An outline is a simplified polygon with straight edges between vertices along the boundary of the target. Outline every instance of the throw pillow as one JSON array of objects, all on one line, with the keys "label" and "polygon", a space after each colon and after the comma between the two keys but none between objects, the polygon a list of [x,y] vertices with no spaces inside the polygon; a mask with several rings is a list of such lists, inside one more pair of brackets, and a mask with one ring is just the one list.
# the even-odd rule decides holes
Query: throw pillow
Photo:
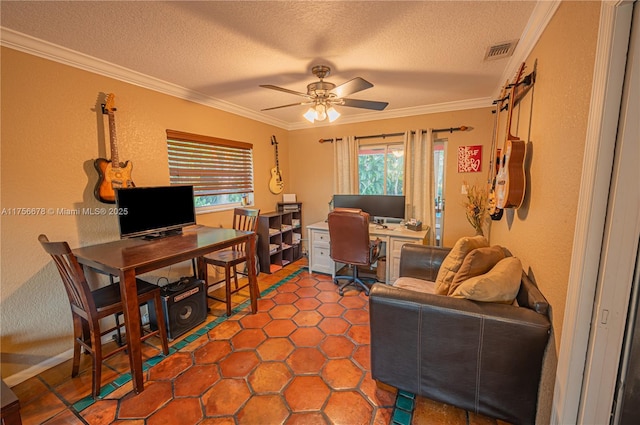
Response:
[{"label": "throw pillow", "polygon": [[407,277],[399,277],[392,285],[392,286],[417,292],[433,294],[435,287],[435,282],[421,279],[417,278]]},{"label": "throw pillow", "polygon": [[439,295],[447,295],[449,292],[449,288],[464,259],[468,253],[477,248],[489,246],[487,239],[483,236],[475,236],[473,237],[463,237],[459,239],[443,261],[436,278],[436,286],[435,293]]},{"label": "throw pillow", "polygon": [[457,298],[464,298],[477,301],[511,304],[516,297],[519,290],[522,274],[522,265],[519,259],[515,257],[506,257],[498,262],[489,272],[469,279],[461,283],[450,296]]},{"label": "throw pillow", "polygon": [[460,284],[468,279],[488,272],[501,260],[506,257],[501,246],[495,245],[491,247],[483,247],[472,250],[464,259],[450,286],[448,295],[451,295]]}]

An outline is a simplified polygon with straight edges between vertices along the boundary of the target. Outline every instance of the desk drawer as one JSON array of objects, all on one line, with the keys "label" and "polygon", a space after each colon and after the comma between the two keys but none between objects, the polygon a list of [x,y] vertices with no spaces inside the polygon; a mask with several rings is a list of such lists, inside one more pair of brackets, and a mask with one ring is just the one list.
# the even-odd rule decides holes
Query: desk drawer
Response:
[{"label": "desk drawer", "polygon": [[313,255],[311,267],[311,270],[329,274],[333,274],[334,263],[330,257],[330,251],[329,247],[321,248],[323,247],[313,246]]},{"label": "desk drawer", "polygon": [[313,232],[312,233],[312,243],[314,243],[314,245],[319,242],[320,243],[326,243],[328,247],[328,245],[330,241],[329,233],[327,232],[315,231]]},{"label": "desk drawer", "polygon": [[404,239],[395,239],[395,238],[390,241],[390,247],[389,252],[395,254],[399,254],[403,245],[407,243],[410,243],[414,241],[412,241]]},{"label": "desk drawer", "polygon": [[402,246],[409,243],[421,243],[421,241],[412,240],[404,239],[392,239],[390,243],[391,248],[388,254],[388,267],[390,267],[389,274],[389,284],[391,284],[397,280],[399,276],[399,266],[401,250]]}]

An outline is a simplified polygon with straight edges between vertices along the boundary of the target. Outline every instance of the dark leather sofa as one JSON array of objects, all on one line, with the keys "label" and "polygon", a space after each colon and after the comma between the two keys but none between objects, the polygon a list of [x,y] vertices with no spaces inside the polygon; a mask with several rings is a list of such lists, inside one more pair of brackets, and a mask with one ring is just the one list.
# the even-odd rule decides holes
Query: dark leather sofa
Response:
[{"label": "dark leather sofa", "polygon": [[[551,326],[548,316],[548,302],[524,272],[517,298],[518,306],[494,303],[486,303],[403,289],[383,284],[375,284],[370,293],[371,364],[373,379],[402,390],[515,424],[534,424],[543,357],[549,337]],[[401,251],[399,275],[432,281],[436,280],[438,270],[450,249],[411,244],[406,244]]]}]

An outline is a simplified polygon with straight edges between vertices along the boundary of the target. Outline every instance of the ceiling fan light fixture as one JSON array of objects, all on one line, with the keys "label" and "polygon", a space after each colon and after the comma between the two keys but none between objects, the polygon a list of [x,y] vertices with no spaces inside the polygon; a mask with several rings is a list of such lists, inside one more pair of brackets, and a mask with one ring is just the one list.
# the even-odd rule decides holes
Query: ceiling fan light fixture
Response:
[{"label": "ceiling fan light fixture", "polygon": [[320,80],[307,85],[307,93],[299,92],[285,88],[271,85],[260,85],[260,87],[267,88],[287,93],[304,97],[307,99],[305,102],[295,103],[262,109],[264,111],[277,109],[301,105],[311,105],[309,109],[303,114],[304,118],[313,123],[316,121],[325,121],[328,117],[330,122],[333,122],[342,115],[333,107],[335,105],[382,111],[388,104],[388,102],[383,102],[353,99],[345,97],[370,88],[374,85],[360,77],[356,77],[338,86],[328,81],[324,81],[324,77],[328,76],[330,72],[329,66],[319,65],[312,68],[312,73]]},{"label": "ceiling fan light fixture", "polygon": [[302,115],[309,121],[309,122],[314,123],[316,116],[316,112],[314,108],[309,108],[305,114]]},{"label": "ceiling fan light fixture", "polygon": [[330,122],[334,122],[337,118],[339,118],[341,114],[332,106],[327,110],[327,114]]},{"label": "ceiling fan light fixture", "polygon": [[326,107],[323,103],[320,103],[316,104],[315,109],[316,114],[315,119],[318,121],[324,121],[327,117]]}]

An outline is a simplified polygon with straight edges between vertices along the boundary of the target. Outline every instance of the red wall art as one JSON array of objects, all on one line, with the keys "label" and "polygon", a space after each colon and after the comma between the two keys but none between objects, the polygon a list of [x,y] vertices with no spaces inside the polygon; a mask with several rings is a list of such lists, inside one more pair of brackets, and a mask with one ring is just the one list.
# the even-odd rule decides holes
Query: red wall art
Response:
[{"label": "red wall art", "polygon": [[460,146],[458,149],[458,173],[479,172],[481,171],[482,155],[482,145],[476,145],[472,146]]}]

